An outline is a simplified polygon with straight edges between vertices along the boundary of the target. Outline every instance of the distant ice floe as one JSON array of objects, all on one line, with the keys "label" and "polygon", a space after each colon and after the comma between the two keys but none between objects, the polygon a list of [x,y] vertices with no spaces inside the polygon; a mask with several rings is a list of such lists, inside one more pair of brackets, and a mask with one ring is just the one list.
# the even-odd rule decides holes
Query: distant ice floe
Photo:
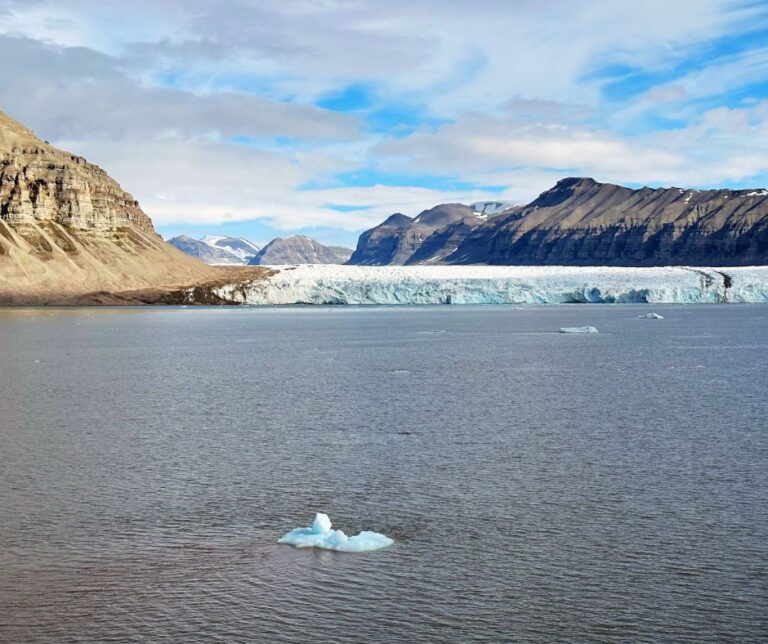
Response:
[{"label": "distant ice floe", "polygon": [[583,267],[541,266],[384,266],[299,265],[275,267],[276,274],[248,285],[234,284],[218,288],[216,292],[222,297],[246,304],[263,305],[316,304],[391,305],[448,304],[517,304],[616,303],[724,303],[768,302],[768,267],[690,268],[686,267]]},{"label": "distant ice floe", "polygon": [[560,333],[573,334],[594,334],[598,333],[598,329],[593,326],[582,326],[580,327],[564,327],[560,328]]},{"label": "distant ice floe", "polygon": [[653,312],[641,315],[638,316],[638,319],[645,319],[660,320],[665,318],[661,315]]},{"label": "distant ice floe", "polygon": [[363,552],[377,550],[393,544],[394,540],[380,533],[368,531],[362,531],[358,534],[350,537],[340,530],[333,530],[331,521],[325,513],[317,513],[311,526],[307,528],[297,528],[285,534],[279,539],[277,543],[287,544],[302,548],[316,548],[347,552]]}]

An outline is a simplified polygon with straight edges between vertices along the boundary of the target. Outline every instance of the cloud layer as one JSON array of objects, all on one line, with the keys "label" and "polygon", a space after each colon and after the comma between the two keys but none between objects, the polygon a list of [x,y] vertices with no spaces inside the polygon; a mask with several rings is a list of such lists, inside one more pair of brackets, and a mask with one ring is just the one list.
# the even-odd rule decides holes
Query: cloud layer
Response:
[{"label": "cloud layer", "polygon": [[268,230],[299,231],[321,226],[327,241],[352,240],[355,233],[397,210],[413,214],[436,203],[497,198],[527,201],[564,174],[639,185],[768,185],[768,11],[763,4],[738,0],[645,1],[567,0],[538,3],[511,0],[384,2],[372,0],[227,0],[213,4],[202,0],[124,1],[67,0],[62,2],[0,0],[0,58],[11,63],[0,76],[1,108],[55,144],[77,151],[103,166],[140,200],[161,229],[258,220]]}]

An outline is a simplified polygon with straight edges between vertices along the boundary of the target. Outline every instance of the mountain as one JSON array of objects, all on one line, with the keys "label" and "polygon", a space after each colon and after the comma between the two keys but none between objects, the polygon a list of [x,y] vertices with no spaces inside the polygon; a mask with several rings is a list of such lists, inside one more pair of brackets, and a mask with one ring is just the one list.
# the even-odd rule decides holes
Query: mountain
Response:
[{"label": "mountain", "polygon": [[606,265],[641,266],[678,265],[723,266],[768,264],[768,190],[688,190],[680,188],[632,189],[616,185],[600,183],[588,178],[566,178],[528,204],[505,212],[471,231],[444,261],[457,264]]},{"label": "mountain", "polygon": [[209,244],[202,240],[197,240],[185,235],[181,235],[168,240],[168,243],[172,245],[188,255],[196,258],[209,265],[241,265],[245,263],[240,257],[229,251]]},{"label": "mountain", "polygon": [[419,263],[438,263],[447,255],[454,251],[459,239],[463,239],[469,231],[480,225],[486,220],[487,216],[464,204],[443,204],[421,212],[415,219],[399,213],[393,214],[380,225],[366,231],[360,236],[356,250],[349,259],[348,264],[357,265],[385,265]]},{"label": "mountain", "polygon": [[325,246],[306,236],[298,235],[289,237],[274,239],[266,245],[249,261],[249,265],[275,265],[298,264],[342,264],[346,262],[352,253],[351,249],[335,246]]},{"label": "mountain", "polygon": [[100,168],[81,157],[58,149],[37,138],[32,132],[0,111],[0,303],[42,303],[59,301],[97,291],[111,292],[201,283],[220,276],[214,269],[180,252],[162,240],[137,202]]},{"label": "mountain", "polygon": [[527,205],[514,205],[507,202],[480,202],[468,206],[450,206],[451,215],[432,219],[425,215],[448,206],[439,206],[412,219],[402,214],[392,215],[380,225],[363,233],[349,263],[368,265],[423,264],[582,265],[653,266],[676,265],[723,266],[768,264],[768,190],[686,190],[681,188],[633,189],[583,178],[565,178]]},{"label": "mountain", "polygon": [[395,213],[377,226],[362,233],[359,238],[357,246],[347,263],[357,265],[387,265],[391,262],[397,251],[402,234],[412,222],[412,218],[400,213]]},{"label": "mountain", "polygon": [[242,264],[247,264],[249,261],[260,249],[257,245],[244,238],[224,236],[209,236],[202,237],[201,241],[215,248],[224,250],[236,256]]}]

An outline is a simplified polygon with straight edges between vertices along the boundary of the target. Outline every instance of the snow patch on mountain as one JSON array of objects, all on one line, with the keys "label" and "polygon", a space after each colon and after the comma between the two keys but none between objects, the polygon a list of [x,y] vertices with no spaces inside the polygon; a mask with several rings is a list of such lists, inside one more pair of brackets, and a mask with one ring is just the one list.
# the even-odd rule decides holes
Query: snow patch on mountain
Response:
[{"label": "snow patch on mountain", "polygon": [[247,264],[249,260],[259,252],[260,247],[246,239],[238,237],[208,235],[203,237],[200,241],[212,247],[225,250],[238,258],[243,264]]},{"label": "snow patch on mountain", "polygon": [[475,213],[483,218],[496,215],[497,214],[520,204],[516,202],[510,201],[484,201],[482,202],[476,202],[469,205]]}]

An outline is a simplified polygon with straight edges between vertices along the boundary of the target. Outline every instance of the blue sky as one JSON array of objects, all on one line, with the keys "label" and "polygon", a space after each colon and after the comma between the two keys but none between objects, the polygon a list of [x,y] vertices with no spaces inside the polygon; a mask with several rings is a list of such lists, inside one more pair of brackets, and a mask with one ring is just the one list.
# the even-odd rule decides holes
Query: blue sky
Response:
[{"label": "blue sky", "polygon": [[55,144],[81,154],[102,166],[139,200],[163,235],[232,234],[263,243],[276,236],[307,233],[326,243],[354,245],[358,233],[397,211],[412,215],[437,203],[491,199],[529,201],[564,175],[583,175],[626,185],[768,187],[768,2],[733,0],[554,0],[544,3],[510,0],[453,1],[231,0],[213,3],[202,0],[32,1],[0,0],[0,57],[26,63],[8,68],[0,79],[0,108]]}]

